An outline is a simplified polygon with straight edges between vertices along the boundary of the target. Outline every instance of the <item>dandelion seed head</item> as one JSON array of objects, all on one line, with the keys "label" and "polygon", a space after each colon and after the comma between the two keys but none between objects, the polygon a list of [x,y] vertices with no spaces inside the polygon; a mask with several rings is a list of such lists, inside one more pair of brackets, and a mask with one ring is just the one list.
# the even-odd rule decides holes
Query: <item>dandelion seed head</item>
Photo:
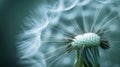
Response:
[{"label": "dandelion seed head", "polygon": [[73,39],[72,45],[75,46],[79,47],[79,48],[83,45],[87,46],[85,47],[94,46],[99,46],[100,44],[100,38],[97,34],[93,33],[87,33],[79,35],[78,35],[74,38],[76,39]]},{"label": "dandelion seed head", "polygon": [[[34,15],[34,12],[31,17],[31,18],[26,19],[31,21],[32,22],[27,21],[26,25],[31,28],[29,29],[31,30],[26,30],[25,33],[22,34],[23,39],[24,38],[20,43],[18,47],[19,48],[19,52],[20,56],[22,54],[23,59],[29,58],[33,60],[34,61],[32,61],[28,59],[28,61],[33,63],[37,65],[38,66],[31,66],[34,67],[39,67],[42,65],[38,65],[42,62],[38,62],[39,59],[34,59],[30,57],[39,57],[41,60],[41,56],[40,56],[36,54],[44,53],[44,61],[46,66],[42,66],[43,67],[70,67],[74,64],[71,63],[74,62],[75,58],[71,58],[67,56],[72,56],[76,54],[74,51],[78,50],[81,55],[81,56],[85,62],[83,62],[87,64],[86,60],[87,61],[94,65],[95,62],[99,61],[99,57],[95,57],[97,56],[96,53],[99,55],[97,51],[98,46],[100,46],[104,49],[108,49],[110,43],[108,43],[110,36],[113,38],[110,38],[114,40],[116,39],[117,41],[118,36],[116,36],[110,35],[114,32],[118,34],[119,34],[118,28],[119,30],[119,24],[114,25],[119,21],[116,22],[112,20],[118,20],[118,18],[114,17],[117,14],[113,11],[118,11],[119,13],[119,9],[110,5],[110,4],[114,2],[111,0],[101,0],[97,1],[91,0],[54,0],[47,3],[52,3],[43,6],[43,8],[42,10],[40,6],[39,13],[40,11],[40,16],[37,14]],[[102,56],[105,57],[103,51],[100,51]],[[73,46],[74,47],[77,47],[81,49],[78,49],[74,50]],[[97,66],[86,66],[89,67],[99,67]],[[105,7],[109,4],[110,7],[110,8]],[[112,42],[112,46],[114,43],[116,45],[117,43]],[[85,48],[80,48],[83,46],[85,46]],[[62,66],[57,66],[59,65],[64,65]],[[69,65],[70,66],[65,66],[65,65]],[[103,33],[103,35],[100,34]],[[73,51],[74,53],[74,54],[72,53]],[[103,61],[106,59],[102,58],[104,59]],[[90,32],[92,33],[87,33]],[[102,41],[102,46],[101,44]],[[104,63],[107,64],[109,63]],[[102,39],[103,37],[103,41]]]}]

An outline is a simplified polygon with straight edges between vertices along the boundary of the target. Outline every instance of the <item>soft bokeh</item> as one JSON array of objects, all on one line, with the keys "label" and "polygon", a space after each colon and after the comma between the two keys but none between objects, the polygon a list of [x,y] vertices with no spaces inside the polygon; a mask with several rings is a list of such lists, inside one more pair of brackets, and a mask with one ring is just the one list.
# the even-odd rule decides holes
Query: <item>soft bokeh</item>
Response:
[{"label": "soft bokeh", "polygon": [[[61,57],[62,54],[57,54],[57,57],[52,54],[54,54],[62,52],[65,48],[63,48],[58,50],[56,49],[66,44],[62,43],[63,42],[57,42],[55,41],[60,41],[66,37],[70,37],[72,36],[71,33],[75,34],[82,33],[77,31],[77,27],[80,26],[82,30],[86,31],[86,28],[90,29],[91,26],[94,21],[94,17],[95,19],[97,16],[95,17],[97,11],[100,11],[100,13],[98,13],[98,19],[97,17],[95,28],[98,29],[104,27],[104,28],[106,31],[104,35],[108,40],[110,45],[110,47],[108,50],[104,50],[100,48],[100,55],[101,57],[100,61],[101,67],[118,67],[120,66],[119,64],[120,60],[119,58],[120,54],[118,52],[120,49],[119,50],[120,37],[119,39],[120,35],[119,29],[120,23],[120,16],[119,12],[120,8],[119,4],[118,4],[120,1],[105,0],[105,1],[100,0],[98,1],[87,0],[83,1],[74,0],[74,1],[71,0],[67,2],[63,0],[62,0],[51,10],[53,10],[52,14],[49,16],[53,18],[51,19],[49,24],[42,34],[41,37],[43,38],[41,38],[44,42],[44,39],[48,41],[53,41],[51,42],[46,43],[42,43],[42,46],[41,51],[46,54],[47,53],[51,53],[48,57],[53,55],[53,58],[49,59],[49,62],[47,59],[47,65],[51,67],[57,66],[58,67],[73,67],[75,56],[74,51],[70,53],[72,55],[69,57],[69,54],[64,56]],[[67,64],[64,62],[65,60],[65,56],[68,56],[66,57],[70,59],[68,60],[65,61],[67,62],[69,62],[69,64]],[[112,23],[106,24],[109,20],[113,19],[113,18],[115,19],[110,22]],[[82,6],[84,11],[81,11],[81,10],[80,6],[81,8]],[[84,19],[82,16],[83,15],[85,16],[85,20]],[[88,22],[87,23],[87,24],[84,22],[84,21]],[[118,15],[118,16],[116,19],[115,17]],[[44,48],[48,48],[47,50]],[[51,6],[50,10],[52,8]],[[84,26],[85,24],[86,26],[86,27]],[[66,3],[68,4],[63,4]],[[53,42],[55,42],[54,44]],[[58,51],[55,51],[56,50]],[[51,62],[52,61],[54,62]]]},{"label": "soft bokeh", "polygon": [[[120,45],[120,34],[119,30],[120,26],[120,1],[118,0],[113,0],[115,1],[109,0],[47,0],[49,1],[46,0],[42,1],[35,1],[37,2],[33,10],[29,10],[29,14],[25,17],[23,22],[25,22],[21,25],[23,29],[23,30],[17,37],[17,39],[19,39],[17,44],[17,48],[16,48],[18,52],[17,55],[19,57],[19,61],[18,64],[25,65],[31,67],[47,67],[45,66],[52,67],[73,67],[75,56],[74,50],[71,52],[67,54],[62,54],[62,53],[65,49],[65,44],[66,46],[65,42],[64,44],[65,38],[72,37],[75,35],[77,35],[85,32],[91,29],[91,27],[94,21],[96,21],[96,23],[94,26],[96,30],[100,28],[104,28],[106,31],[104,35],[108,40],[110,44],[110,49],[106,50],[104,50],[100,48],[100,53],[101,57],[100,61],[101,67],[119,67],[120,65],[120,61],[119,57],[120,55],[119,53],[120,49],[119,43]],[[112,22],[108,23],[109,19],[111,21],[112,19]]]}]

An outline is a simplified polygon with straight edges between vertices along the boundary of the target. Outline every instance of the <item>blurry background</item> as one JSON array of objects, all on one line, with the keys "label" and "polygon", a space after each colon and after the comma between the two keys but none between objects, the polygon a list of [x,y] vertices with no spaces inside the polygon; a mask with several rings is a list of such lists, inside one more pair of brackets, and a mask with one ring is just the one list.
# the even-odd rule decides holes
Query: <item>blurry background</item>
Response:
[{"label": "blurry background", "polygon": [[[53,0],[54,1],[50,0],[46,1],[47,0],[0,0],[0,67],[22,67],[25,65],[21,65],[17,64],[17,61],[18,59],[16,55],[17,54],[16,47],[16,42],[17,42],[16,38],[15,38],[17,34],[21,33],[22,29],[21,30],[21,25],[25,22],[23,22],[26,16],[30,15],[30,11],[32,11],[36,10],[36,7],[43,5],[45,3],[51,3],[49,2],[53,3],[55,1]],[[120,12],[120,2],[119,0],[115,0],[113,3],[109,4],[110,1],[113,1],[111,0],[100,0],[97,2],[104,3],[108,3],[109,7],[113,10],[117,12]],[[117,62],[118,66],[117,64],[116,67],[119,67],[119,61],[120,61],[119,58],[115,58],[118,60],[118,64]],[[110,61],[106,62],[105,64],[109,64],[113,65],[114,65],[114,63],[112,64],[112,62],[108,62]],[[120,56],[119,52],[118,54],[119,51],[115,53],[118,57]],[[90,0],[85,0],[87,2]],[[98,0],[94,0],[92,1],[96,1]],[[92,5],[95,6],[95,5],[96,4]],[[82,1],[84,0],[82,0],[80,0]],[[98,4],[97,6],[99,6]]]},{"label": "blurry background", "polygon": [[[17,63],[16,50],[16,41],[15,36],[19,34],[18,33],[22,32],[21,31],[21,29],[20,25],[24,24],[23,23],[24,18],[28,15],[29,15],[29,11],[34,10],[34,9],[38,3],[41,3],[41,1],[39,0],[40,1],[36,0],[0,0],[0,67],[16,67],[20,66],[15,63]],[[22,67],[21,65],[20,67]]]}]

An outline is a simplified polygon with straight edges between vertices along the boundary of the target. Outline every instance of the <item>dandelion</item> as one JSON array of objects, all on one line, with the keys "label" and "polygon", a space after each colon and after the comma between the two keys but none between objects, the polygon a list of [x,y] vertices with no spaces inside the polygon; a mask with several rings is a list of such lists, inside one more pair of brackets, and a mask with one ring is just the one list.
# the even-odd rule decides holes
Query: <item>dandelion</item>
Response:
[{"label": "dandelion", "polygon": [[[27,49],[23,50],[26,52],[21,52],[20,54],[24,53],[23,54],[22,59],[34,57],[36,56],[43,59],[44,61],[45,66],[48,67],[104,67],[104,65],[102,66],[102,61],[101,63],[102,57],[102,53],[111,53],[108,51],[112,51],[114,46],[120,47],[115,43],[120,43],[119,38],[114,37],[110,36],[113,32],[115,36],[116,35],[119,35],[120,33],[115,34],[117,27],[116,25],[120,26],[120,20],[119,13],[110,9],[111,8],[105,5],[112,2],[112,1],[100,2],[102,1],[94,2],[90,0],[88,1],[83,1],[83,2],[78,0],[72,1],[74,0],[66,1],[63,0],[55,2],[54,8],[47,7],[47,10],[49,11],[45,11],[45,15],[43,15],[42,20],[45,20],[40,22],[44,22],[42,26],[40,25],[42,24],[35,23],[36,25],[33,24],[34,28],[29,31],[27,31],[27,35],[25,36],[33,36],[29,42],[29,40],[21,43],[27,44],[26,46]],[[43,53],[44,57],[39,57],[41,56],[37,54],[40,54]],[[39,64],[39,62],[35,62],[39,65],[36,67],[41,67]],[[21,45],[18,47],[24,49],[25,47],[22,47]],[[67,5],[63,4],[67,2],[68,2]],[[118,49],[119,51],[119,48],[115,48]],[[96,4],[98,4],[97,5],[93,5]],[[99,3],[99,6],[96,6],[98,5]],[[34,59],[33,59],[34,61],[36,60]],[[30,52],[33,51],[32,53]]]}]

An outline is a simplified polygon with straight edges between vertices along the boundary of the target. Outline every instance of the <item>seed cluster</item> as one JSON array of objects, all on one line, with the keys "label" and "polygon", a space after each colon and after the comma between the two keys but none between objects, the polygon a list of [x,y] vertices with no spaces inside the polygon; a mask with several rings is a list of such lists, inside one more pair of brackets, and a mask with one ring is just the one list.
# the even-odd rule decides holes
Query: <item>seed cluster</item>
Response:
[{"label": "seed cluster", "polygon": [[87,33],[79,35],[78,35],[73,39],[72,46],[79,48],[83,46],[84,45],[87,47],[95,46],[99,46],[100,44],[100,38],[97,34],[93,33]]}]

